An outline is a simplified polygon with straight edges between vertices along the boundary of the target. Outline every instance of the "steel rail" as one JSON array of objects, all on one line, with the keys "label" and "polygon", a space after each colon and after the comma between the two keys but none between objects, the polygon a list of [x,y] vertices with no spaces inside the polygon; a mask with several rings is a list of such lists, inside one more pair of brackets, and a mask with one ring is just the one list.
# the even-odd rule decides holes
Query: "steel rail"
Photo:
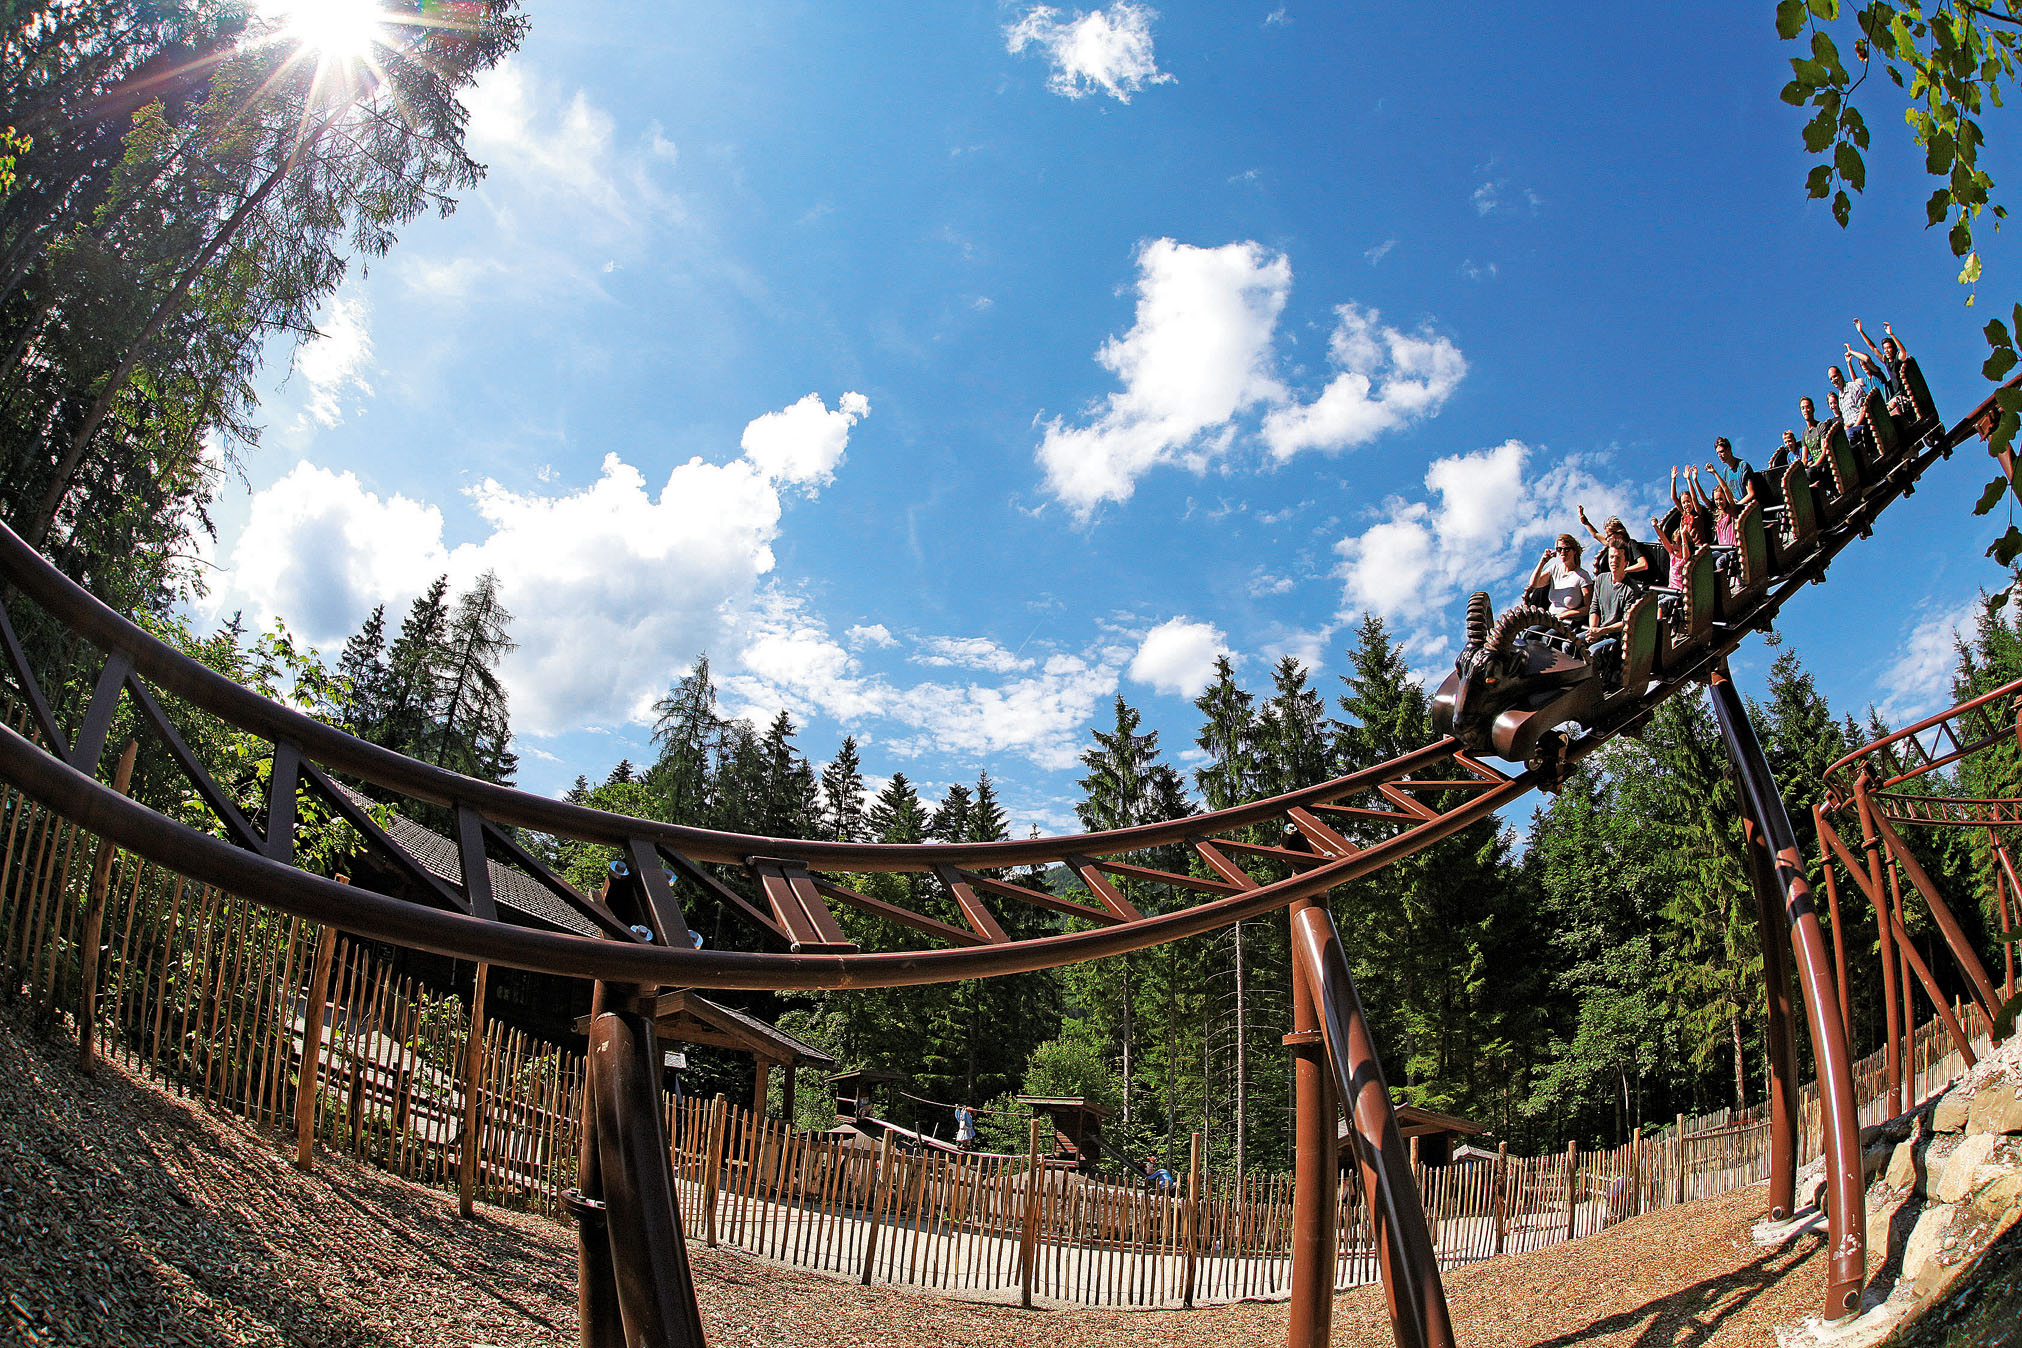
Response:
[{"label": "steel rail", "polygon": [[[597,811],[462,776],[363,741],[241,687],[118,616],[0,526],[0,578],[107,656],[73,744],[68,747],[2,610],[0,648],[52,753],[11,732],[0,734],[0,772],[34,797],[141,856],[296,914],[390,942],[536,971],[625,982],[756,989],[909,985],[1034,970],[1131,951],[1256,917],[1375,871],[1456,832],[1551,779],[1532,770],[1510,778],[1443,739],[1352,775],[1222,811],[1092,834],[990,843],[893,845],[808,841],[701,829]],[[292,794],[269,799],[274,836],[263,839],[178,737],[149,686],[275,745],[276,762],[296,771],[443,907],[428,907],[309,875],[292,866]],[[1565,749],[1567,767],[1647,718],[1663,700],[1711,670],[1871,525],[1875,517],[1983,421],[1992,400],[1954,429],[1910,443],[1879,475],[1842,494],[1843,508],[1742,607],[1673,652],[1642,694],[1609,710]],[[235,841],[215,839],[108,792],[91,777],[122,692],[127,692]],[[653,921],[644,942],[606,908],[540,867],[508,832],[514,827],[616,847],[640,875]],[[460,890],[429,873],[338,790],[324,769],[347,774],[389,793],[454,809],[465,872],[478,880]],[[1036,893],[1030,903],[1107,925],[1101,928],[1011,941],[976,891],[1004,900],[1027,893],[982,871],[1063,863],[1078,874],[1099,908]],[[484,878],[487,841],[617,941],[510,925],[499,915]],[[687,925],[671,881],[674,872],[788,942],[792,954],[676,948]],[[841,888],[817,872],[933,874],[946,887],[969,930]],[[956,949],[863,953],[847,943],[823,899],[843,901],[957,944]],[[1268,883],[1243,870],[1222,849],[1275,861],[1282,850],[1226,835],[1268,824],[1287,826],[1316,852],[1311,869]],[[1108,878],[1112,875],[1219,895],[1189,908],[1145,917]],[[1115,858],[1165,848],[1188,848],[1218,880]],[[699,864],[740,867],[759,884],[772,920]],[[1380,822],[1401,831],[1372,844],[1350,833]],[[1370,795],[1376,808],[1343,803]]]}]

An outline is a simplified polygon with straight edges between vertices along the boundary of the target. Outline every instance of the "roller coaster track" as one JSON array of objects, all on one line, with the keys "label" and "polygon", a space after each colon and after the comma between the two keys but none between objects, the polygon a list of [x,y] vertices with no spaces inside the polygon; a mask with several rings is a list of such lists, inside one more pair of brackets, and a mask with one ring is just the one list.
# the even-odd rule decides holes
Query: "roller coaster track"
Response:
[{"label": "roller coaster track", "polygon": [[[1550,699],[1520,704],[1531,724],[1508,772],[1485,760],[1509,745],[1476,727],[1345,777],[1235,808],[1100,833],[994,843],[886,845],[784,839],[693,828],[596,811],[458,775],[369,744],[239,686],[126,621],[69,580],[12,532],[0,528],[0,652],[32,723],[24,734],[0,725],[0,778],[92,833],[170,870],[360,936],[468,960],[599,981],[592,1055],[612,1064],[595,1083],[585,1173],[627,1187],[635,1165],[651,1169],[652,1020],[638,1011],[654,988],[797,989],[918,985],[1036,970],[1135,951],[1291,908],[1301,954],[1292,1042],[1301,1083],[1300,1172],[1332,1169],[1333,1126],[1312,1125],[1327,1100],[1347,1103],[1361,1133],[1364,1181],[1386,1217],[1378,1236],[1401,1343],[1450,1343],[1444,1303],[1409,1180],[1379,1070],[1323,898],[1334,887],[1375,874],[1562,778],[1566,771],[1689,684],[1713,682],[1720,707],[1726,657],[1857,539],[1938,460],[1993,424],[1993,400],[1949,431],[1929,416],[1864,455],[1837,436],[1817,488],[1801,464],[1782,475],[1780,520],[1753,503],[1741,519],[1735,573],[1717,573],[1709,553],[1695,559],[1675,624],[1659,626],[1653,601],[1615,687],[1587,704],[1577,726],[1555,725]],[[209,815],[208,831],[170,817],[98,780],[122,706],[165,750]],[[402,882],[392,894],[315,875],[295,865],[302,792],[349,822]],[[613,1251],[637,1243],[674,1283],[687,1283],[678,1231],[652,1230],[661,1195],[583,1202],[586,1252],[592,1225],[609,1222]],[[266,792],[218,779],[190,746],[199,716],[265,744]],[[612,884],[585,894],[541,864],[520,838],[523,831],[617,848]],[[372,802],[425,804],[454,818],[455,879],[402,843]],[[746,918],[770,950],[692,949],[682,895],[704,895]],[[836,919],[835,904],[876,915],[932,945],[897,951],[858,950]],[[920,876],[943,916],[889,902],[848,883],[874,873]],[[684,1307],[656,1292],[654,1332],[627,1336],[630,1342],[700,1343],[691,1292]],[[996,915],[1008,903],[1037,904],[1073,924],[1057,934],[1014,940]],[[1086,902],[1004,878],[1013,868],[1066,866],[1090,896]],[[1327,1279],[1313,1271],[1330,1247],[1313,1234],[1293,1301],[1325,1307]],[[607,1321],[618,1315],[585,1253],[585,1343],[598,1295]],[[1147,886],[1192,899],[1164,912],[1140,908]],[[92,654],[39,671],[30,647]],[[90,687],[64,715],[45,689]],[[1806,903],[1801,881],[1789,901],[1793,938]],[[1303,1177],[1301,1212],[1329,1210]],[[507,901],[530,887],[560,908]],[[1791,868],[1768,820],[1776,865]],[[1729,749],[1754,753],[1751,731]]]}]

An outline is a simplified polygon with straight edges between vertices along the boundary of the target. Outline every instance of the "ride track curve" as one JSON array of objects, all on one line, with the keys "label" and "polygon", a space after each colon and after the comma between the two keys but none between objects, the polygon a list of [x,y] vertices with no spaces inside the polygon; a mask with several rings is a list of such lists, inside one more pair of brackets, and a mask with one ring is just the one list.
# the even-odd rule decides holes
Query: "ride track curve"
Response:
[{"label": "ride track curve", "polygon": [[[1876,400],[1869,413],[1887,434],[1862,452],[1835,435],[1817,493],[1802,463],[1783,474],[1778,520],[1756,499],[1740,518],[1737,574],[1720,576],[1707,552],[1695,559],[1675,628],[1662,628],[1650,599],[1611,691],[1596,676],[1572,704],[1561,693],[1567,656],[1585,668],[1585,648],[1516,637],[1517,653],[1553,666],[1542,694],[1511,677],[1488,709],[1458,707],[1487,632],[1478,632],[1439,700],[1454,734],[1350,776],[1230,809],[1100,833],[994,843],[885,845],[783,839],[690,828],[591,810],[451,773],[357,739],[237,685],[115,614],[0,525],[0,650],[34,734],[0,726],[0,779],[100,838],[172,871],[331,928],[459,959],[597,981],[591,1057],[606,1064],[586,1108],[581,1194],[583,1342],[666,1343],[702,1342],[668,1181],[657,1119],[651,996],[663,987],[771,990],[919,985],[1031,971],[1140,950],[1290,908],[1299,933],[1292,1044],[1299,1087],[1298,1225],[1330,1224],[1334,1129],[1307,1125],[1347,1104],[1366,1190],[1379,1198],[1377,1241],[1400,1345],[1451,1344],[1439,1277],[1367,1027],[1322,897],[1336,886],[1372,875],[1544,787],[1692,683],[1713,683],[1720,708],[1726,657],[1859,537],[1935,463],[1999,416],[1992,398],[1950,430],[1929,414],[1898,428]],[[215,819],[216,836],[159,812],[98,779],[118,710],[127,701]],[[299,792],[315,794],[434,906],[316,876],[294,865]],[[334,776],[452,812],[463,883],[450,883],[399,844]],[[32,601],[65,645],[104,653],[81,711],[60,718],[6,607],[19,597]],[[245,804],[198,760],[170,713],[178,704],[270,745],[265,799]],[[517,829],[617,848],[622,859],[599,896],[579,892],[528,854]],[[682,884],[738,911],[784,952],[687,949]],[[837,878],[882,872],[932,876],[963,926],[852,890]],[[601,936],[530,926],[494,892],[499,866],[544,890]],[[1295,1260],[1293,1343],[1324,1342],[1331,1281],[1312,1270],[1329,1246],[1314,1229],[1303,1282]],[[950,948],[870,952],[855,948],[835,920],[832,902],[881,917]],[[986,900],[1034,903],[1089,927],[1020,941],[1009,938]],[[1089,904],[1012,883],[991,872],[1048,864],[1068,867],[1092,896]],[[1772,819],[1757,820],[1777,849],[1757,875],[1779,869],[1794,941],[1808,898]],[[1142,913],[1115,880],[1165,886],[1205,897],[1169,912]],[[1836,1260],[1827,1308],[1841,1314],[1865,1244],[1856,1231],[1851,1266]],[[1148,863],[1141,854],[1184,850],[1204,874]],[[1528,760],[1513,775],[1484,761],[1497,752]],[[1728,741],[1737,759],[1754,751],[1751,731]],[[1244,861],[1290,872],[1259,878]]]}]

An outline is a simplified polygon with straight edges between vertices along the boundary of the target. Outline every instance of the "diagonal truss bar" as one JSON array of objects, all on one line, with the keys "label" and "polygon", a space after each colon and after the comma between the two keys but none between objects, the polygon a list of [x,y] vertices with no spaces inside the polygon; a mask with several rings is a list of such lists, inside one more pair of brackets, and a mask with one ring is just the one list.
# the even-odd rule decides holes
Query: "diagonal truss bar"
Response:
[{"label": "diagonal truss bar", "polygon": [[205,803],[220,820],[238,845],[265,854],[267,842],[253,827],[236,804],[218,785],[189,747],[152,694],[135,680],[129,686],[143,718],[168,750],[173,761]]},{"label": "diagonal truss bar", "polygon": [[814,883],[818,893],[865,913],[883,918],[909,928],[948,941],[951,945],[967,947],[990,945],[992,940],[976,931],[948,924],[850,888],[817,877]]},{"label": "diagonal truss bar", "polygon": [[468,915],[472,910],[471,900],[437,876],[398,843],[319,768],[315,764],[304,762],[303,769],[307,780],[353,828],[357,829],[374,846],[398,865],[409,877],[435,896],[443,906]]},{"label": "diagonal truss bar", "polygon": [[0,604],[0,650],[23,695],[35,724],[45,743],[53,751],[61,753],[68,743],[59,726],[54,713],[31,670],[26,655],[4,604]]},{"label": "diagonal truss bar", "polygon": [[94,772],[102,755],[128,677],[132,672],[132,662],[124,653],[115,650],[104,663],[73,746],[66,758],[70,765],[83,771]]}]

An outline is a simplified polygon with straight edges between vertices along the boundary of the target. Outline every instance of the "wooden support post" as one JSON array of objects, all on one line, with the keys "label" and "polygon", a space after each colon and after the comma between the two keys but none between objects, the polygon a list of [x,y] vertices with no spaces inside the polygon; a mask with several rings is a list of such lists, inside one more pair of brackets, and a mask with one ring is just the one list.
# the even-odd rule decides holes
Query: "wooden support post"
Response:
[{"label": "wooden support post", "polygon": [[[892,1135],[889,1129],[880,1137],[860,1275],[860,1285],[869,1286],[872,1282],[881,1217],[891,1182],[892,1160]],[[1029,1280],[1027,1302],[1029,1306]]]},{"label": "wooden support post", "polygon": [[755,1070],[753,1094],[751,1108],[756,1119],[765,1119],[768,1113],[768,1089],[771,1064],[767,1059],[759,1058],[755,1060]]},{"label": "wooden support post", "polygon": [[1677,1163],[1677,1173],[1675,1202],[1682,1205],[1687,1199],[1687,1159],[1685,1125],[1685,1115],[1681,1112],[1676,1115]]},{"label": "wooden support post", "polygon": [[1494,1223],[1494,1253],[1500,1255],[1505,1252],[1507,1235],[1508,1201],[1508,1143],[1502,1141],[1499,1145],[1492,1178],[1492,1199]]},{"label": "wooden support post", "polygon": [[1031,1308],[1036,1267],[1039,1226],[1039,1203],[1042,1187],[1040,1156],[1041,1119],[1036,1116],[1030,1120],[1029,1129],[1027,1182],[1020,1244],[1021,1306]]},{"label": "wooden support post", "polygon": [[1194,1302],[1201,1227],[1200,1189],[1204,1134],[1194,1131],[1190,1139],[1185,1215],[1185,1252],[1183,1294],[1183,1308],[1192,1309]]},{"label": "wooden support post", "polygon": [[797,1063],[790,1060],[783,1066],[783,1118],[789,1129],[795,1128],[796,1112],[796,1091],[798,1068]]},{"label": "wooden support post", "polygon": [[704,1129],[703,1219],[705,1227],[705,1244],[714,1249],[718,1242],[716,1214],[721,1178],[727,1111],[727,1102],[723,1094],[719,1093],[710,1101]]},{"label": "wooden support post", "polygon": [[[81,972],[77,1018],[79,1045],[77,1064],[79,1072],[90,1073],[95,1065],[94,1043],[99,965],[99,949],[115,848],[111,841],[101,839],[96,852],[80,940]],[[113,788],[123,795],[129,790],[137,750],[137,741],[129,739],[124,746],[115,772]]]},{"label": "wooden support post", "polygon": [[1568,1209],[1566,1240],[1572,1240],[1577,1236],[1576,1221],[1578,1197],[1579,1153],[1576,1139],[1568,1143],[1567,1158],[1567,1174],[1565,1190]]},{"label": "wooden support post", "polygon": [[489,967],[485,962],[476,965],[464,1064],[464,1097],[462,1142],[460,1147],[458,1215],[466,1219],[473,1215],[483,1129],[482,1101],[485,1068],[484,1053],[485,1005]]},{"label": "wooden support post", "polygon": [[302,1058],[297,1084],[296,1112],[297,1154],[294,1164],[305,1171],[313,1164],[314,1127],[326,1010],[338,934],[336,927],[325,926],[319,936],[304,1019]]}]

